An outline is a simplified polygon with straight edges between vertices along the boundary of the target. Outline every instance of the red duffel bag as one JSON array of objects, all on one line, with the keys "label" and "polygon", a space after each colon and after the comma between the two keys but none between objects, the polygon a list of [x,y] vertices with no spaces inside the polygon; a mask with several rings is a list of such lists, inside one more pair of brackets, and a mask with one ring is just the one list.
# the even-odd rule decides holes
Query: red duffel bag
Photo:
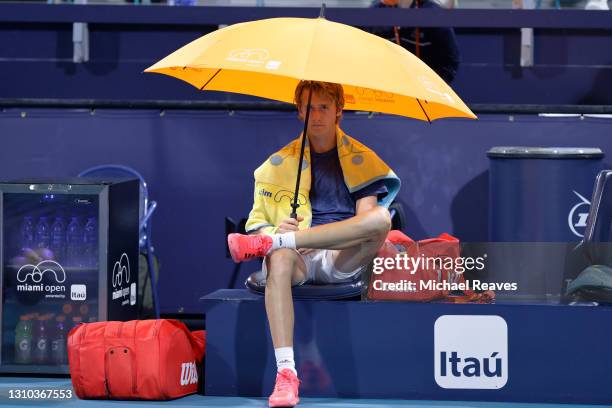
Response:
[{"label": "red duffel bag", "polygon": [[177,398],[197,392],[198,386],[198,367],[205,353],[205,331],[190,332],[181,321],[161,319],[163,320],[137,320],[125,322],[112,321],[82,324],[72,329],[68,336],[68,353],[71,377],[74,390],[78,397],[84,399],[122,399],[163,400]]},{"label": "red duffel bag", "polygon": [[[445,233],[437,237],[419,241],[415,241],[398,230],[393,230],[388,233],[387,239],[378,252],[377,257],[380,262],[378,274],[373,270],[367,290],[367,299],[372,300],[394,300],[422,302],[441,300],[459,303],[470,302],[489,302],[495,299],[495,293],[491,291],[476,293],[470,289],[463,274],[456,271],[452,266],[454,260],[458,260],[461,256],[460,242],[457,238]],[[397,256],[411,258],[419,263],[411,266],[405,262],[396,262]],[[451,290],[447,288],[454,285],[459,288],[465,295],[450,295]],[[389,267],[380,267],[388,261]]]},{"label": "red duffel bag", "polygon": [[[458,278],[452,270],[442,270],[422,265],[411,271],[393,263],[393,266],[384,268],[384,273],[377,275],[373,273],[368,290],[368,299],[375,300],[397,300],[421,302],[442,299],[448,296],[449,290],[431,289],[423,288],[421,282],[436,282]],[[425,257],[434,258],[450,257],[454,259],[460,256],[460,247],[458,239],[447,234],[443,234],[436,238],[419,241],[415,241],[397,230],[389,231],[388,238],[378,252],[377,258],[393,260],[401,253],[396,246],[403,248],[401,254],[413,258]],[[393,290],[388,290],[388,285],[392,285]],[[403,290],[394,290],[398,286]]]}]

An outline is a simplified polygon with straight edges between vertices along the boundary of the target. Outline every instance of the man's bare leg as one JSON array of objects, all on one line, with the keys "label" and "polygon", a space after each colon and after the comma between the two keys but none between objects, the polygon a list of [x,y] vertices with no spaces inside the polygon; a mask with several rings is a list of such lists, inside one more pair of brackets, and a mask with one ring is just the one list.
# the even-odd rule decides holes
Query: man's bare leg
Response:
[{"label": "man's bare leg", "polygon": [[292,283],[298,283],[304,280],[306,273],[306,266],[300,254],[291,249],[282,248],[272,252],[266,256],[267,279],[265,295],[265,304],[267,312],[277,365],[277,374],[274,388],[268,400],[269,407],[294,406],[299,402],[299,382],[295,368],[293,345],[294,311],[291,290]]},{"label": "man's bare leg", "polygon": [[265,294],[265,305],[273,344],[275,349],[282,347],[293,347],[294,312],[291,289],[292,285],[302,282],[306,276],[306,267],[302,258],[296,251],[291,249],[282,248],[272,252],[266,257],[267,279]]},{"label": "man's bare leg", "polygon": [[370,249],[378,243],[375,253],[378,248],[385,241],[383,236],[381,240],[381,235],[386,235],[389,230],[391,225],[391,221],[388,209],[378,206],[345,220],[328,224],[318,226],[294,232],[296,248],[332,249],[341,250],[351,248],[358,252],[362,245],[369,247],[360,249]]}]

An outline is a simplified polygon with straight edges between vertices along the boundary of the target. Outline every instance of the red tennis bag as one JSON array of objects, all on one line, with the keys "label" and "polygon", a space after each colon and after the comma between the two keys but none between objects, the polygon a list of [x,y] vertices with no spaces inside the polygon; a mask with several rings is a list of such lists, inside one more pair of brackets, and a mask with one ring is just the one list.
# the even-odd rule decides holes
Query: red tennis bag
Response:
[{"label": "red tennis bag", "polygon": [[70,330],[67,341],[70,372],[73,387],[78,397],[84,399],[126,399],[165,400],[181,397],[198,391],[198,367],[205,353],[205,331],[190,332],[181,321],[161,319],[163,320],[137,320],[125,322],[112,321],[82,324]]},{"label": "red tennis bag", "polygon": [[[378,262],[378,274],[373,270],[367,290],[367,298],[371,300],[396,300],[422,302],[442,300],[460,303],[467,302],[489,302],[495,298],[494,292],[476,293],[467,286],[463,273],[458,273],[452,266],[448,266],[450,261],[459,259],[461,255],[460,242],[457,238],[445,233],[437,237],[419,241],[414,241],[399,230],[393,230],[388,233],[387,239],[377,254]],[[450,296],[450,291],[443,286],[436,283],[462,284],[464,296]],[[394,261],[399,258],[406,257],[419,262],[417,265]]]}]

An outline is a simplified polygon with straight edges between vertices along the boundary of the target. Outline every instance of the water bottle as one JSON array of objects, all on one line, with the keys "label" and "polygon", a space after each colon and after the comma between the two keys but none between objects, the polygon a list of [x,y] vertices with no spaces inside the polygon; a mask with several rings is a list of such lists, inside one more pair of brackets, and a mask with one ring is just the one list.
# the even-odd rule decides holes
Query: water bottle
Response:
[{"label": "water bottle", "polygon": [[48,348],[49,340],[48,342],[47,324],[48,316],[44,315],[37,319],[34,327],[33,340],[32,361],[37,364],[48,364]]},{"label": "water bottle", "polygon": [[71,329],[75,327],[76,327],[82,323],[82,317],[80,316],[74,316],[72,319],[72,325]]},{"label": "water bottle", "polygon": [[79,313],[83,320],[85,320],[85,316],[88,315],[89,310],[89,306],[86,304],[84,304],[79,307]]},{"label": "water bottle", "polygon": [[21,244],[23,248],[34,248],[34,233],[35,231],[33,219],[31,216],[24,217],[21,229]]},{"label": "water bottle", "polygon": [[64,254],[66,238],[65,227],[64,220],[60,217],[56,217],[54,222],[51,228],[51,249],[54,254],[54,259],[59,262],[62,262],[64,259]]},{"label": "water bottle", "polygon": [[83,238],[82,230],[78,221],[78,217],[74,216],[71,219],[71,221],[67,227],[66,234],[66,260],[69,265],[74,266],[81,266],[81,254]]},{"label": "water bottle", "polygon": [[85,226],[84,235],[84,251],[85,257],[84,261],[86,266],[97,267],[98,261],[98,235],[96,217],[89,217]]},{"label": "water bottle", "polygon": [[32,361],[32,315],[22,315],[15,329],[15,364],[30,364]]},{"label": "water bottle", "polygon": [[55,331],[51,345],[51,360],[53,364],[58,365],[63,365],[67,364],[67,338],[66,331],[65,316],[59,316],[56,318]]},{"label": "water bottle", "polygon": [[48,221],[46,216],[41,216],[35,230],[35,242],[37,248],[50,248],[50,229]]}]

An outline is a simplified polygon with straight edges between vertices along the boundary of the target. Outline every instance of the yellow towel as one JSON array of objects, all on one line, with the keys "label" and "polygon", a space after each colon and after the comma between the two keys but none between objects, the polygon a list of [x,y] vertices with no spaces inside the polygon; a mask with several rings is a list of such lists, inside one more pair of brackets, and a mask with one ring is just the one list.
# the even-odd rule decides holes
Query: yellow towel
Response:
[{"label": "yellow towel", "polygon": [[[254,172],[255,183],[254,196],[254,204],[246,224],[247,233],[260,229],[267,234],[274,234],[282,221],[290,217],[297,175],[297,161],[299,160],[301,136],[272,155],[259,167]],[[378,180],[384,180],[388,193],[383,199],[379,200],[379,205],[388,207],[399,192],[400,180],[390,168],[369,148],[347,135],[338,126],[336,133],[338,155],[346,186],[351,193],[357,191]],[[311,226],[312,212],[309,196],[311,184],[310,157],[310,148],[307,140],[304,155],[298,201],[300,205],[297,211],[298,216],[305,217],[299,226],[300,230]]]}]

